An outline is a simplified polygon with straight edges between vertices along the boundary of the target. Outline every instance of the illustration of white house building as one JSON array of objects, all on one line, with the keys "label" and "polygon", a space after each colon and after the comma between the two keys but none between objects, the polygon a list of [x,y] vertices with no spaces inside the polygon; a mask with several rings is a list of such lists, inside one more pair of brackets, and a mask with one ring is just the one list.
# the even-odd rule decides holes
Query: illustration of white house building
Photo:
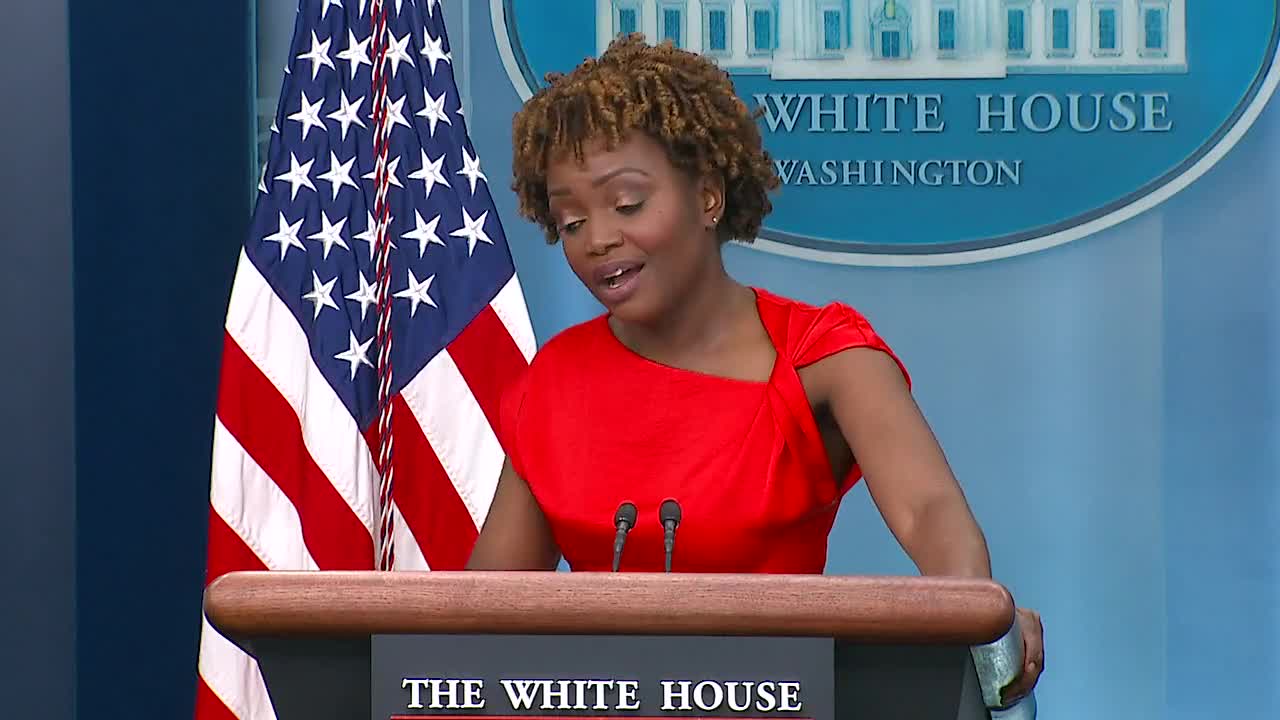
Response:
[{"label": "illustration of white house building", "polygon": [[1173,73],[1186,71],[1186,0],[597,0],[597,47],[601,53],[618,33],[643,32],[652,43],[669,39],[680,47],[711,57],[732,73],[765,74],[777,79],[990,78],[1025,73]]}]

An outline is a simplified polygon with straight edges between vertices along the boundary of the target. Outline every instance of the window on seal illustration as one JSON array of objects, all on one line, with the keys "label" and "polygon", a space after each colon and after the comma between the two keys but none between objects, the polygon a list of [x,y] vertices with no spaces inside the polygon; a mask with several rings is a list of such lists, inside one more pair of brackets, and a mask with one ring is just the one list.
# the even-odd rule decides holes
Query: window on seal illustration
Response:
[{"label": "window on seal illustration", "polygon": [[1115,56],[1122,54],[1122,33],[1121,28],[1122,12],[1121,3],[1117,0],[1094,0],[1093,7],[1093,51],[1095,56]]},{"label": "window on seal illustration", "polygon": [[936,46],[940,57],[950,57],[955,55],[957,50],[957,3],[953,0],[935,0],[936,24]]},{"label": "window on seal illustration", "polygon": [[848,5],[850,0],[817,0],[814,8],[818,27],[817,44],[820,55],[842,55],[850,46],[850,41],[848,27],[849,10]]},{"label": "window on seal illustration", "polygon": [[777,33],[777,14],[776,3],[772,0],[748,0],[747,9],[749,52],[753,55],[762,55],[771,54],[777,47],[776,39]]},{"label": "window on seal illustration", "polygon": [[685,1],[664,0],[658,4],[659,34],[661,41],[670,40],[677,47],[684,47],[684,33]]},{"label": "window on seal illustration", "polygon": [[1075,53],[1075,0],[1049,0],[1046,9],[1048,20],[1046,29],[1047,33],[1048,55],[1052,57],[1072,57]]},{"label": "window on seal illustration", "polygon": [[614,35],[617,36],[642,31],[641,0],[614,0]]},{"label": "window on seal illustration", "polygon": [[1166,57],[1168,53],[1169,4],[1167,0],[1143,0],[1139,6],[1141,26],[1139,50],[1139,55],[1143,57]]},{"label": "window on seal illustration", "polygon": [[703,53],[714,55],[728,55],[731,51],[731,15],[729,2],[713,2],[709,0],[705,0],[702,4],[703,14]]},{"label": "window on seal illustration", "polygon": [[1006,3],[1005,14],[1005,28],[1006,50],[1009,57],[1028,58],[1031,49],[1030,45],[1031,35],[1028,31],[1029,18],[1031,17],[1029,0],[1013,0]]},{"label": "window on seal illustration", "polygon": [[910,57],[912,52],[911,35],[911,19],[908,3],[893,0],[873,0],[871,14],[872,36],[872,50],[875,57],[881,59],[905,59]]}]

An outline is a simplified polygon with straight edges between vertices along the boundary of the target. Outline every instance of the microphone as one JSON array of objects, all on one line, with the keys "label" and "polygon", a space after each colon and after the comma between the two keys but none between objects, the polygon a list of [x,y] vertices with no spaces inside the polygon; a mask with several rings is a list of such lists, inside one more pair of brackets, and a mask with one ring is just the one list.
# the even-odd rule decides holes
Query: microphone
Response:
[{"label": "microphone", "polygon": [[616,573],[619,569],[623,547],[628,533],[634,527],[637,516],[637,509],[633,503],[625,501],[618,507],[614,517],[614,522],[616,529],[612,568]]},{"label": "microphone", "polygon": [[675,539],[675,532],[681,520],[681,509],[677,501],[669,498],[662,503],[659,512],[659,518],[664,529],[665,563],[665,572],[671,572],[673,550]]}]

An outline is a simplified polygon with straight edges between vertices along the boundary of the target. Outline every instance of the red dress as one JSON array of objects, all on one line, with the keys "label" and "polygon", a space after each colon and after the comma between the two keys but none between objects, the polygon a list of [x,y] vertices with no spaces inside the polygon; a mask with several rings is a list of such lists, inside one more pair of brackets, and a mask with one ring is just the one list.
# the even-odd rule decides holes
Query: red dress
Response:
[{"label": "red dress", "polygon": [[615,510],[625,500],[638,507],[637,523],[628,538],[620,567],[624,571],[663,571],[664,565],[663,533],[657,510],[668,496],[680,502],[683,517],[676,534],[672,568],[676,572],[822,573],[826,563],[827,541],[841,498],[862,476],[856,465],[842,480],[834,476],[797,369],[848,348],[871,347],[885,352],[902,364],[859,312],[838,302],[817,308],[755,289],[760,317],[778,353],[770,378],[763,382],[729,379],[662,365],[636,354],[615,338],[604,315],[559,333],[540,350],[527,371],[504,395],[500,435],[515,470],[527,483],[546,516],[561,552],[573,571],[610,571],[612,564]]}]

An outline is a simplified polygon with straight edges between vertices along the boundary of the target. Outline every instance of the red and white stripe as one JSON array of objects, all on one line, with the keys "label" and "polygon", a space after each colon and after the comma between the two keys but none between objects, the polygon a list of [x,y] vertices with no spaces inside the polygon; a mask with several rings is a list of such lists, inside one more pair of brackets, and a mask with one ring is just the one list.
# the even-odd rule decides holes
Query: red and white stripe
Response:
[{"label": "red and white stripe", "polygon": [[[242,251],[228,310],[212,462],[207,582],[236,570],[321,570],[372,569],[375,565],[378,477],[371,448],[379,448],[376,423],[363,434],[311,359],[304,330]],[[492,499],[504,455],[495,433],[502,389],[532,358],[536,344],[519,284],[514,276],[487,308],[394,399],[395,570],[459,569],[464,565]],[[270,702],[254,661],[204,621],[201,638],[196,720],[275,720]]]}]

